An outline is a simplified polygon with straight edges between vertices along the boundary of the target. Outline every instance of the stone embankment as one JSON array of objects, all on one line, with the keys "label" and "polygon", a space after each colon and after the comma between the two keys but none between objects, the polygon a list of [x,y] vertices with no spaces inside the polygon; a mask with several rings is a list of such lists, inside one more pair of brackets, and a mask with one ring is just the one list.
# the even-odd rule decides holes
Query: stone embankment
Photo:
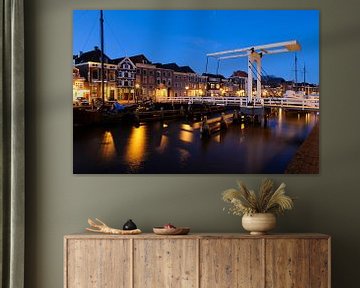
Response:
[{"label": "stone embankment", "polygon": [[319,121],[314,127],[308,137],[300,147],[291,161],[285,171],[286,174],[319,174]]}]

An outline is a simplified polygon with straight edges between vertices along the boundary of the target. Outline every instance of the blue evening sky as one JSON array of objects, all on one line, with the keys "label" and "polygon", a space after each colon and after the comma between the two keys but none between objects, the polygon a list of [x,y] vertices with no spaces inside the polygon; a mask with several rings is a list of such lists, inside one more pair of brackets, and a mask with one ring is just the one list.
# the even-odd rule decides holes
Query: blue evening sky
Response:
[{"label": "blue evening sky", "polygon": [[[144,10],[104,10],[105,52],[109,57],[113,58],[143,54],[151,61],[164,63],[175,62],[179,65],[189,65],[198,73],[205,72],[207,53],[290,40],[298,40],[302,47],[301,51],[297,52],[299,71],[306,64],[306,82],[319,83],[319,11],[315,10]],[[77,54],[81,51],[88,51],[100,45],[99,20],[99,10],[75,10],[73,14],[73,53]],[[263,67],[267,74],[279,76],[289,80],[294,80],[294,53],[284,53],[282,54],[268,55],[263,57]],[[246,70],[246,58],[221,61],[219,73],[229,77],[234,70]],[[210,60],[207,72],[216,73],[216,60]],[[303,81],[303,73],[298,72],[298,82]]]}]

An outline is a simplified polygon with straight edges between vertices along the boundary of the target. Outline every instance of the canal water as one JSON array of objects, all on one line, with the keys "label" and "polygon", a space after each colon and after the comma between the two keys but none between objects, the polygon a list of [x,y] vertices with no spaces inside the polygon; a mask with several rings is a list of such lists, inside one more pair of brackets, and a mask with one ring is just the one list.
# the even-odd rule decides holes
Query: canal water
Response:
[{"label": "canal water", "polygon": [[151,174],[166,173],[177,173],[186,174],[193,173],[242,174],[249,173],[254,174],[283,173],[299,147],[307,137],[320,117],[314,112],[299,112],[279,110],[273,110],[266,125],[254,126],[250,124],[233,124],[225,131],[216,134],[207,139],[200,139],[200,122],[188,122],[184,120],[174,120],[142,124],[138,127],[121,124],[117,126],[108,127],[74,128],[73,149],[73,173],[78,174],[104,174],[147,173]]}]

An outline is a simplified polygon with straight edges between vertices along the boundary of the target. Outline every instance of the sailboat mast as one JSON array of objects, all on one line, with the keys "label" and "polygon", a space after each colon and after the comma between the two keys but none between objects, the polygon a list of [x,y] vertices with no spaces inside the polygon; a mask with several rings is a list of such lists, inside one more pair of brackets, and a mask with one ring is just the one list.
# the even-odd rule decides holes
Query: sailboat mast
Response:
[{"label": "sailboat mast", "polygon": [[305,86],[306,80],[306,69],[305,64],[304,62],[303,73],[303,80]]},{"label": "sailboat mast", "polygon": [[101,54],[100,53],[101,61],[101,84],[102,98],[103,104],[105,103],[104,78],[104,39],[104,24],[103,26],[104,21],[103,14],[103,10],[100,10],[100,36],[101,46],[100,50]]},{"label": "sailboat mast", "polygon": [[297,77],[298,75],[297,60],[297,55],[295,52],[295,88],[296,86],[298,81]]}]

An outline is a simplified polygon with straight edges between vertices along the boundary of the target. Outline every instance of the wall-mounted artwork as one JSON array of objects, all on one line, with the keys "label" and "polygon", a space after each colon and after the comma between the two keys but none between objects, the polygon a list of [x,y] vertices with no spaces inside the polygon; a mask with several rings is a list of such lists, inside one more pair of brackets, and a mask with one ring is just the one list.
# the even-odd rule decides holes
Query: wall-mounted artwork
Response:
[{"label": "wall-mounted artwork", "polygon": [[73,173],[78,174],[250,174],[314,174],[319,173],[319,123],[320,119],[319,92],[319,12],[312,10],[194,10],[159,10],[75,10],[73,14]]}]

